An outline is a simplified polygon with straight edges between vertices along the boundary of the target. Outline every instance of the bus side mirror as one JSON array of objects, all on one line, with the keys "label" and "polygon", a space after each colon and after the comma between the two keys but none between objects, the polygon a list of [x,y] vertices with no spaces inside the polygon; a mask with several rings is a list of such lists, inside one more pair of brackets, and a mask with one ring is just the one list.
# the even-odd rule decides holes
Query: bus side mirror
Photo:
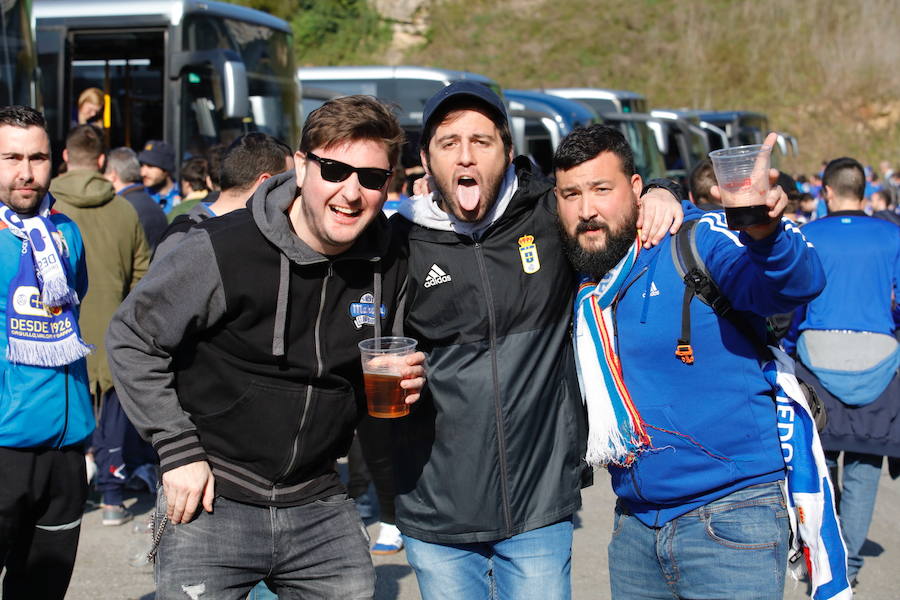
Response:
[{"label": "bus side mirror", "polygon": [[659,119],[648,119],[647,124],[651,131],[653,132],[656,143],[660,153],[664,155],[668,153],[668,143],[667,128]]},{"label": "bus side mirror", "polygon": [[174,53],[170,61],[169,77],[174,80],[180,78],[192,67],[209,65],[219,74],[222,83],[223,111],[223,117],[227,119],[234,118],[243,118],[249,115],[248,85],[245,64],[234,51],[218,49],[214,50]]},{"label": "bus side mirror", "polygon": [[242,61],[226,60],[223,64],[222,76],[224,103],[224,115],[225,119],[236,118],[243,118],[249,115],[249,108],[248,85],[245,66]]}]

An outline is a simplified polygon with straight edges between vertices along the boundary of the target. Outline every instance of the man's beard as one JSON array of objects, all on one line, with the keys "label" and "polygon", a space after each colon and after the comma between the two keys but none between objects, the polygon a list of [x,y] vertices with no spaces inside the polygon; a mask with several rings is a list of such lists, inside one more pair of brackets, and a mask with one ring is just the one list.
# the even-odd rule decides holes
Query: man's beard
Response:
[{"label": "man's beard", "polygon": [[46,189],[35,186],[30,188],[35,192],[33,199],[26,199],[11,190],[7,190],[0,199],[0,202],[11,209],[16,213],[23,216],[32,216],[36,214],[41,203],[47,192]]},{"label": "man's beard", "polygon": [[[636,239],[637,233],[637,210],[632,210],[630,215],[614,232],[610,231],[609,225],[595,220],[579,223],[576,229],[575,237],[570,237],[558,221],[559,228],[567,258],[575,270],[586,275],[594,280],[599,280],[618,264],[627,253]],[[603,249],[591,251],[583,248],[578,239],[578,234],[595,230],[603,230],[607,233]]]}]

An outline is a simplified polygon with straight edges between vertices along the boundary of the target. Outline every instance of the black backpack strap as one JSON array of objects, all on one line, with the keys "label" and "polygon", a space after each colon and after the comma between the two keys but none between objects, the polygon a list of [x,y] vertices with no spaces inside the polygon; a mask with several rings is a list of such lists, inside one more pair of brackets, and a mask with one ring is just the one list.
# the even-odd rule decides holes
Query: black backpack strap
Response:
[{"label": "black backpack strap", "polygon": [[673,264],[685,283],[685,291],[683,296],[681,337],[677,341],[675,355],[686,364],[693,364],[694,358],[691,342],[690,303],[694,295],[711,307],[718,316],[727,320],[743,335],[752,342],[759,356],[765,360],[771,360],[773,356],[765,340],[761,340],[747,318],[738,311],[734,310],[729,300],[720,291],[707,269],[705,264],[696,247],[696,227],[699,220],[693,220],[684,223],[674,236],[671,244]]}]

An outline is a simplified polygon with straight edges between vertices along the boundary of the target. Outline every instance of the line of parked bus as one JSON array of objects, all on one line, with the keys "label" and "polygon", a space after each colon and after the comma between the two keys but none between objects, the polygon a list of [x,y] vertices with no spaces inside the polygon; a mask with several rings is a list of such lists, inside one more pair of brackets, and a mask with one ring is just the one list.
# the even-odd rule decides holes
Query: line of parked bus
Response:
[{"label": "line of parked bus", "polygon": [[[331,97],[356,93],[370,94],[395,104],[409,140],[402,159],[405,167],[418,166],[418,142],[422,109],[427,98],[451,82],[466,78],[486,85],[507,99],[516,152],[530,155],[546,173],[559,141],[574,128],[600,121],[620,128],[634,148],[638,170],[643,177],[667,176],[682,179],[709,151],[728,146],[760,142],[769,128],[764,114],[740,111],[650,110],[645,96],[629,91],[585,88],[560,88],[537,90],[503,90],[498,83],[480,74],[421,67],[316,67],[295,69],[291,30],[288,24],[265,13],[230,4],[201,0],[85,0],[5,0],[0,7],[0,97],[4,103],[26,103],[45,111],[53,145],[59,155],[66,133],[75,121],[79,95],[87,88],[100,88],[105,103],[96,123],[102,126],[109,147],[124,145],[139,148],[149,139],[164,139],[174,146],[178,161],[249,131],[265,131],[293,145],[298,141],[302,116]],[[796,140],[782,134],[775,155],[797,153]]]},{"label": "line of parked bus", "polygon": [[[409,66],[303,67],[297,70],[302,89],[304,115],[331,97],[358,93],[374,95],[396,106],[410,142],[403,158],[404,167],[418,165],[418,142],[422,109],[426,100],[442,87],[464,78],[484,84],[504,96],[508,107],[516,152],[530,156],[545,172],[549,172],[553,152],[561,139],[576,127],[597,123],[605,123],[622,130],[635,152],[636,169],[645,178],[666,176],[684,181],[693,166],[712,150],[737,145],[761,143],[769,128],[766,115],[747,111],[649,110],[646,97],[632,91],[586,88],[556,88],[537,90],[501,89],[498,83],[482,75],[468,72]],[[772,161],[777,164],[779,155],[796,154],[797,140],[782,133]]]}]

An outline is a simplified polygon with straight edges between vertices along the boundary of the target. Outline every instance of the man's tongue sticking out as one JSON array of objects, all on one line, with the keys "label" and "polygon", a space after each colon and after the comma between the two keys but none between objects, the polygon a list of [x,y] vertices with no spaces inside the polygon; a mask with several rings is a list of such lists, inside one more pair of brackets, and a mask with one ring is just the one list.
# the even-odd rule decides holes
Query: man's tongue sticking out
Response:
[{"label": "man's tongue sticking out", "polygon": [[458,183],[456,190],[456,197],[458,202],[462,209],[468,212],[476,210],[480,196],[480,186],[472,179],[461,179]]}]

